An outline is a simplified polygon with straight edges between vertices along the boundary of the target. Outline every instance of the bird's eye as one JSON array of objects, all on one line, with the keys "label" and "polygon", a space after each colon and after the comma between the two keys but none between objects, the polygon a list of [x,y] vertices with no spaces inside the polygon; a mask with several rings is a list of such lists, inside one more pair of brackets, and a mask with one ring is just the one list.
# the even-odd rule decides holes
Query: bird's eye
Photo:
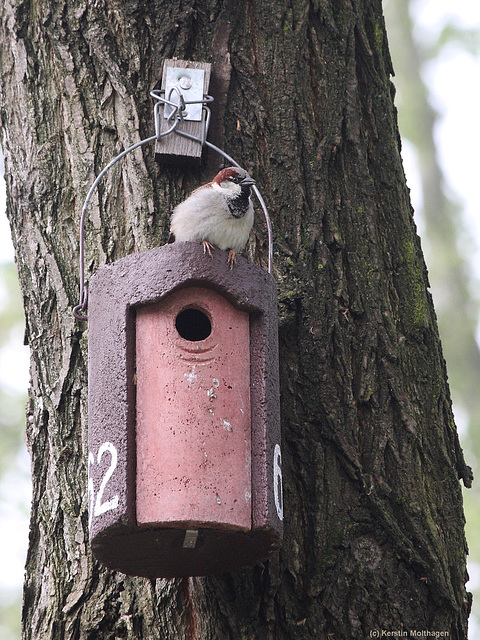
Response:
[{"label": "bird's eye", "polygon": [[233,182],[237,184],[241,182],[241,180],[240,176],[233,176],[229,179]]}]

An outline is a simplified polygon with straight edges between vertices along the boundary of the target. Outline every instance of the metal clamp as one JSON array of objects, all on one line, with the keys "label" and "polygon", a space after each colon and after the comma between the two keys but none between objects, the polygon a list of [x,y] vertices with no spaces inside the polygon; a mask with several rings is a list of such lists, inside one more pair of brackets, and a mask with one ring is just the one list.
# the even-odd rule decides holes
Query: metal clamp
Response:
[{"label": "metal clamp", "polygon": [[[211,111],[207,105],[215,100],[213,97],[208,95],[203,95],[195,104],[199,106],[206,114],[205,121],[205,125],[202,130],[202,138],[198,138],[182,131],[181,128],[176,129],[183,121],[187,119],[185,111],[188,105],[194,104],[189,101],[185,101],[179,87],[176,86],[169,89],[168,98],[165,97],[167,90],[154,90],[149,93],[156,101],[154,108],[154,116],[156,136],[157,141],[175,131],[177,134],[184,135],[189,138],[200,142],[204,146],[210,123],[211,115]],[[169,128],[165,131],[161,132],[161,107],[164,106],[164,114],[169,111],[167,122]],[[174,92],[179,97],[178,103],[171,99]],[[200,117],[199,121],[203,120]]]},{"label": "metal clamp", "polygon": [[[187,68],[167,67],[166,71],[165,90],[165,95],[170,101],[174,97],[173,94],[177,94],[179,101],[177,104],[182,104],[181,110],[183,120],[200,122],[202,119],[202,103],[204,92],[205,71],[203,69]],[[174,108],[168,104],[164,110],[164,118],[168,119]]]}]

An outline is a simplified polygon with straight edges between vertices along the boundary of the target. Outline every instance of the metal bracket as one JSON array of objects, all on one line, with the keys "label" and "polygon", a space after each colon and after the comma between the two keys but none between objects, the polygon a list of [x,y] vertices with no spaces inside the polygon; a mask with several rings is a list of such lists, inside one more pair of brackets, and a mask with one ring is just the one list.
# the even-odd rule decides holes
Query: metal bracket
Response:
[{"label": "metal bracket", "polygon": [[[187,159],[193,162],[199,163],[202,155],[203,145],[207,132],[210,112],[206,106],[211,69],[211,64],[207,63],[181,60],[165,59],[163,67],[161,90],[156,89],[155,93],[163,95],[164,105],[159,105],[160,111],[159,123],[161,139],[157,139],[155,151],[155,159],[159,162],[171,163],[177,161],[184,163]],[[165,136],[161,135],[173,128],[176,134]],[[202,143],[195,142],[199,138]],[[163,118],[161,111],[163,108]]]},{"label": "metal bracket", "polygon": [[[202,102],[204,95],[204,89],[205,71],[202,69],[196,69],[172,67],[166,68],[165,93],[165,98],[170,101],[180,106],[183,120],[201,122],[202,120]],[[169,118],[175,109],[166,103],[164,110],[164,118]]]},{"label": "metal bracket", "polygon": [[183,548],[192,549],[194,549],[196,546],[198,535],[198,530],[186,530],[183,544]]},{"label": "metal bracket", "polygon": [[[85,221],[90,200],[99,183],[110,168],[132,151],[152,142],[156,143],[155,156],[156,160],[190,157],[199,160],[204,146],[208,147],[222,156],[231,164],[240,167],[236,161],[218,147],[206,140],[210,118],[210,110],[207,105],[214,100],[208,93],[211,64],[172,60],[165,60],[162,86],[165,87],[168,70],[171,66],[177,72],[182,72],[177,77],[178,82],[169,89],[171,99],[175,93],[179,101],[171,100],[165,94],[165,89],[151,91],[151,96],[156,102],[154,109],[155,135],[137,142],[120,153],[101,171],[89,189],[81,212],[80,225],[79,267],[80,281],[79,303],[73,309],[73,316],[80,321],[87,321],[88,293],[88,285],[85,279]],[[270,218],[264,201],[257,187],[253,184],[253,190],[264,212],[268,234],[268,272],[272,274],[273,262],[273,233]],[[198,82],[201,88],[200,74],[192,73],[200,70],[203,75],[203,92],[201,96],[188,94],[189,99],[185,100],[185,94]],[[200,107],[201,117],[198,121],[187,117],[186,111],[190,111],[190,116],[196,112],[187,107],[190,103]],[[160,108],[164,108],[164,118],[160,117]],[[187,540],[192,535],[188,532]],[[167,108],[171,109],[168,116]],[[195,87],[195,92],[201,90]],[[193,104],[199,101],[199,106]]]}]

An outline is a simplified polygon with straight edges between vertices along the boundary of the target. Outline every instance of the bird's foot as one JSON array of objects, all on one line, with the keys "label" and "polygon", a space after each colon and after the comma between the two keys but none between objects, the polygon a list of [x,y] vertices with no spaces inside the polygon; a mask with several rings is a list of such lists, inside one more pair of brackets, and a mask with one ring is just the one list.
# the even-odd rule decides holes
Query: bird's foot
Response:
[{"label": "bird's foot", "polygon": [[203,246],[204,254],[208,254],[212,259],[213,257],[212,250],[214,249],[213,245],[206,240],[203,240],[202,242]]},{"label": "bird's foot", "polygon": [[228,252],[227,262],[231,270],[233,267],[236,261],[236,257],[235,250],[233,249],[229,249]]}]

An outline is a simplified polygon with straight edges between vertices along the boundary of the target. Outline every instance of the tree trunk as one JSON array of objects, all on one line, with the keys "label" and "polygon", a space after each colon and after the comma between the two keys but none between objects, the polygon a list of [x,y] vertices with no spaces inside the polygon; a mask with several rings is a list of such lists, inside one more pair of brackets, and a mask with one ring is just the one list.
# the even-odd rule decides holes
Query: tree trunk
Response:
[{"label": "tree trunk", "polygon": [[[389,58],[380,0],[223,2],[219,0],[143,3],[134,0],[86,3],[75,0],[6,0],[1,7],[1,112],[7,172],[8,206],[26,312],[26,336],[32,352],[27,431],[34,485],[23,616],[24,639],[190,638],[203,639],[274,638],[361,639],[383,632],[437,631],[464,640],[470,603],[466,589],[464,521],[459,477],[469,486],[472,472],[465,464],[456,433],[436,321],[401,164]],[[122,150],[154,133],[150,92],[157,80],[163,58],[212,61],[218,95],[213,107],[213,138],[254,176],[269,207],[275,231],[275,268],[279,297],[285,532],[282,550],[263,566],[214,577],[153,581],[128,576],[102,568],[92,558],[88,544],[86,474],[87,326],[72,319],[78,288],[78,221],[86,192],[100,170]],[[208,157],[204,169],[156,165],[153,145],[132,152],[107,175],[91,204],[86,231],[86,264],[91,275],[101,264],[165,243],[170,211],[192,188],[211,178],[218,167],[218,158]],[[266,235],[259,211],[249,254],[264,265],[266,257]]]},{"label": "tree trunk", "polygon": [[[422,77],[422,73],[429,61],[421,44],[414,39],[410,2],[396,0],[387,4],[391,22],[395,27],[390,34],[390,41],[398,53],[396,82],[402,96],[400,111],[404,116],[400,121],[403,136],[410,140],[415,147],[422,192],[422,214],[430,249],[427,253],[432,286],[446,359],[449,364],[449,377],[454,401],[466,413],[469,435],[469,448],[478,458],[480,454],[480,398],[478,391],[480,380],[480,349],[476,339],[479,309],[470,292],[472,284],[469,280],[472,267],[469,263],[471,251],[465,251],[463,239],[467,232],[459,204],[449,197],[435,142],[435,131],[439,119]],[[456,321],[460,316],[463,322]]]}]

